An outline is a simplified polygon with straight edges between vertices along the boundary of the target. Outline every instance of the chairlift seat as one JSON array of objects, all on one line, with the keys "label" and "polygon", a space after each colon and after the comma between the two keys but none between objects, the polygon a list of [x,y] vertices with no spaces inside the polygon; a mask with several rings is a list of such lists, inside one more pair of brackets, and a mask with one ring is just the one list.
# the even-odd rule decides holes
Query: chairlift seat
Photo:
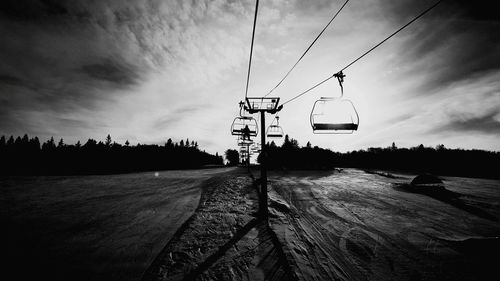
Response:
[{"label": "chairlift seat", "polygon": [[283,136],[283,134],[279,133],[271,133],[266,136],[269,138],[282,138]]},{"label": "chairlift seat", "polygon": [[350,123],[330,124],[320,123],[315,123],[317,124],[313,124],[313,130],[353,130],[351,131],[357,130],[358,126],[358,124]]}]

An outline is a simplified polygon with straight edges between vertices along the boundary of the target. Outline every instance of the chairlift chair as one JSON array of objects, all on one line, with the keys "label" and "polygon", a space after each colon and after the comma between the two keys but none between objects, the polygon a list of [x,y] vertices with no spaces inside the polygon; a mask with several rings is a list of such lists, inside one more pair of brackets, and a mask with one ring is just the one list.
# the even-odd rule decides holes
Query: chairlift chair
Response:
[{"label": "chairlift chair", "polygon": [[280,125],[279,124],[279,118],[280,117],[276,116],[276,124],[272,124],[275,122],[272,122],[269,126],[266,131],[266,134],[268,138],[282,138],[284,134],[283,135],[283,131]]},{"label": "chairlift chair", "polygon": [[249,132],[249,136],[253,137],[257,136],[258,129],[257,122],[253,117],[245,116],[239,116],[241,117],[236,117],[233,122],[231,127],[231,131],[232,135],[237,135],[239,136],[244,134],[244,130],[248,125]]},{"label": "chairlift chair", "polygon": [[254,141],[250,139],[246,139],[243,135],[239,135],[241,136],[238,136],[237,140],[237,144],[238,146],[242,146],[246,147],[246,146],[254,144]]},{"label": "chairlift chair", "polygon": [[315,102],[310,116],[310,120],[313,131],[316,134],[350,134],[357,130],[359,125],[359,116],[353,104],[350,100],[343,98],[343,88],[342,83],[345,76],[342,72],[335,74],[339,82],[341,89],[341,97],[322,97]]},{"label": "chairlift chair", "polygon": [[251,140],[243,140],[239,139],[237,145],[243,147],[249,146],[249,145],[253,144],[253,141]]},{"label": "chairlift chair", "polygon": [[257,122],[253,117],[249,116],[245,116],[241,113],[244,107],[244,103],[242,101],[239,103],[240,109],[240,116],[236,117],[233,121],[232,125],[231,126],[231,134],[234,135],[241,136],[245,135],[246,128],[248,128],[247,132],[249,137],[253,137],[257,136],[258,131],[258,127]]}]

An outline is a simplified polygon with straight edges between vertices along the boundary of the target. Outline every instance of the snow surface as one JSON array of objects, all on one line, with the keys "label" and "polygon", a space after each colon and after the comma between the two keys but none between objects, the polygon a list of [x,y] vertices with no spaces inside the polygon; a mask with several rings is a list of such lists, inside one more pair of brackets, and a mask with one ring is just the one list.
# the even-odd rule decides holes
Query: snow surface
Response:
[{"label": "snow surface", "polygon": [[494,265],[499,260],[500,206],[500,181],[451,177],[443,177],[447,193],[432,192],[428,193],[408,192],[404,187],[415,175],[392,174],[381,172],[367,172],[354,169],[346,169],[339,172],[326,174],[306,172],[274,173],[270,176],[271,200],[280,200],[282,205],[288,206],[288,212],[282,208],[274,209],[270,223],[281,243],[294,271],[300,280],[494,280],[496,269]]}]

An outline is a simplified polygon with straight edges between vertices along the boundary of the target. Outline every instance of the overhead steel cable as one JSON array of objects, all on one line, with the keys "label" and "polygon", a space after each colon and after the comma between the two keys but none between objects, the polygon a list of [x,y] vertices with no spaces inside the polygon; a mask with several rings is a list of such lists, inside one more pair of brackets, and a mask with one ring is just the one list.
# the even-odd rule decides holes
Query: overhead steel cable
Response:
[{"label": "overhead steel cable", "polygon": [[270,94],[277,88],[281,85],[281,84],[288,76],[298,64],[306,54],[329,26],[350,0],[346,0],[342,6],[340,8],[334,15],[327,24],[312,42],[295,63],[292,67],[285,75],[277,84],[277,85],[268,92],[264,97],[266,97]]},{"label": "overhead steel cable", "polygon": [[410,21],[397,30],[380,42],[367,51],[347,65],[339,71],[328,77],[320,82],[316,84],[312,87],[299,94],[283,103],[282,106],[304,95],[322,84],[335,77],[337,77],[337,74],[345,70],[352,65],[381,45],[398,33],[421,17],[434,8],[444,0],[439,0],[423,11],[418,15]]},{"label": "overhead steel cable", "polygon": [[250,51],[250,55],[248,69],[245,94],[245,100],[246,98],[248,93],[248,89],[250,76],[251,66],[253,50],[254,40],[256,24],[258,11],[259,0],[256,0],[256,5],[254,19],[252,35],[251,46]]}]

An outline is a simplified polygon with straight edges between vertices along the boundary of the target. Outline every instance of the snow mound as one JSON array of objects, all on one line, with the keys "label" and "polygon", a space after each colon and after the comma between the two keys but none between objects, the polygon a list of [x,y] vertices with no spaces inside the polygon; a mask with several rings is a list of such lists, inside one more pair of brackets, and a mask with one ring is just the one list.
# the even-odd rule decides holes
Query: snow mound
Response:
[{"label": "snow mound", "polygon": [[289,204],[272,193],[269,193],[269,207],[270,207],[282,213],[283,213],[287,214],[291,212],[290,210],[290,206]]},{"label": "snow mound", "polygon": [[438,185],[443,184],[443,181],[436,176],[435,176],[431,174],[422,174],[417,176],[411,181],[410,185]]}]

